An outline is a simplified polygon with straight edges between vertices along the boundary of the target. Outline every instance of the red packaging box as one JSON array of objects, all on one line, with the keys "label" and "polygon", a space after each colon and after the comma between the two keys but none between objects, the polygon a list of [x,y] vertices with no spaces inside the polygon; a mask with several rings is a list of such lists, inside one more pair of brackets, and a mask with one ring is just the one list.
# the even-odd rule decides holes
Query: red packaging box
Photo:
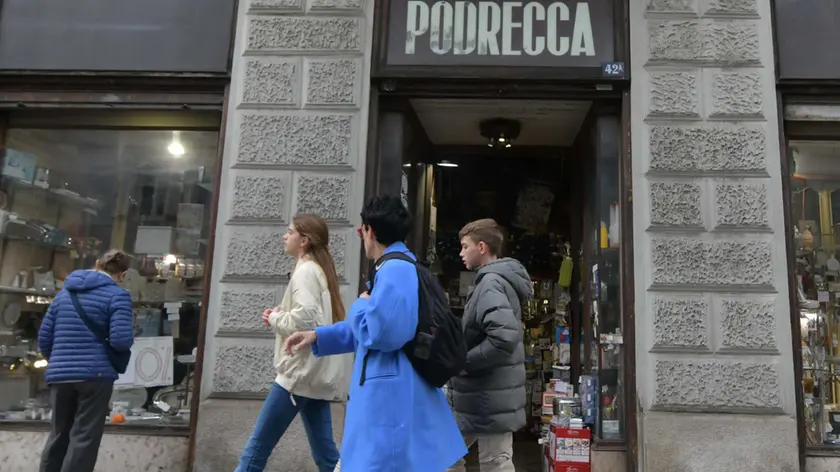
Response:
[{"label": "red packaging box", "polygon": [[550,435],[548,455],[551,460],[559,464],[571,466],[589,466],[590,460],[591,431],[587,429],[574,429],[562,428],[552,425],[550,428]]},{"label": "red packaging box", "polygon": [[559,463],[555,462],[552,469],[549,470],[552,472],[590,472],[590,468],[589,464],[582,464],[568,465],[568,463]]},{"label": "red packaging box", "polygon": [[548,457],[548,452],[546,449],[546,455],[544,458],[545,463],[543,467],[543,472],[591,472],[590,464],[572,464],[555,462]]}]

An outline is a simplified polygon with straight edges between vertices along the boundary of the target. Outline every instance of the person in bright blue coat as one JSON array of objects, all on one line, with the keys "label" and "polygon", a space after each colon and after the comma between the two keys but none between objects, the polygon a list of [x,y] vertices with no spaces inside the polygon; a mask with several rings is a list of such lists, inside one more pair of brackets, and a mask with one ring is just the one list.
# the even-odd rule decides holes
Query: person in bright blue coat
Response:
[{"label": "person in bright blue coat", "polygon": [[75,293],[84,312],[90,322],[108,334],[111,347],[116,351],[129,352],[134,341],[132,303],[129,293],[117,285],[129,267],[129,257],[121,251],[111,250],[98,261],[94,270],[76,270],[65,279],[63,288],[57,295],[48,309],[39,331],[38,346],[41,353],[49,361],[45,377],[50,389],[50,400],[53,411],[50,435],[43,451],[40,472],[90,472],[94,469],[114,383],[119,375],[111,364],[105,345],[89,329],[74,306],[70,294]]},{"label": "person in bright blue coat", "polygon": [[[468,453],[445,394],[421,378],[401,348],[415,337],[418,317],[418,280],[415,266],[407,261],[389,260],[377,268],[372,294],[364,293],[350,307],[345,321],[294,334],[285,341],[285,348],[290,354],[309,344],[316,357],[355,352],[355,357],[340,455],[340,467],[343,472],[442,472]],[[410,216],[398,197],[375,197],[366,203],[361,215],[363,224],[358,232],[363,241],[367,258],[376,261],[384,254],[397,251],[414,256],[403,243],[411,229]],[[363,358],[369,353],[363,385],[361,379]]]}]

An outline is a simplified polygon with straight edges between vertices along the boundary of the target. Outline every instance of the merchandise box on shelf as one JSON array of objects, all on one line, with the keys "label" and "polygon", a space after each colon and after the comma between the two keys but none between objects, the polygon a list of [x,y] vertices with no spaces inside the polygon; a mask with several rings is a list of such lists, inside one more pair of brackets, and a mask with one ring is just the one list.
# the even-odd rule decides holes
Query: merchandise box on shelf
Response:
[{"label": "merchandise box on shelf", "polygon": [[550,428],[548,447],[548,458],[559,464],[564,464],[572,466],[589,466],[590,462],[591,431],[587,429],[563,428],[553,425]]},{"label": "merchandise box on shelf", "polygon": [[573,465],[569,465],[566,463],[561,463],[555,462],[551,464],[553,468],[549,469],[550,472],[591,472],[589,464],[583,464],[579,465],[575,464]]},{"label": "merchandise box on shelf", "polygon": [[544,457],[542,472],[591,472],[591,466],[587,463],[576,463],[572,464],[567,462],[557,462],[552,460],[548,455],[548,450],[547,448]]}]

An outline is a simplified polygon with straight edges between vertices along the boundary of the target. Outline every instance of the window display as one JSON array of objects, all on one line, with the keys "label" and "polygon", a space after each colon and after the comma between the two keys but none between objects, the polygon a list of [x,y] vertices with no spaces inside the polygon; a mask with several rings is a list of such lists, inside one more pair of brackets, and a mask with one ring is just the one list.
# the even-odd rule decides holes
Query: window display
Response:
[{"label": "window display", "polygon": [[791,207],[794,234],[796,291],[800,317],[801,349],[803,372],[802,383],[807,445],[840,445],[840,332],[840,264],[837,252],[836,229],[840,222],[840,141],[790,141],[792,154]]},{"label": "window display", "polygon": [[593,350],[591,360],[592,376],[581,383],[588,386],[587,394],[582,397],[584,410],[591,412],[589,422],[595,424],[595,436],[605,440],[623,440],[622,377],[623,342],[621,308],[619,200],[619,123],[617,119],[602,118],[597,128],[598,137],[595,183],[590,189],[589,238],[587,260],[590,291],[590,304],[589,309]]},{"label": "window display", "polygon": [[37,352],[37,332],[45,311],[71,271],[92,268],[97,258],[110,248],[122,249],[131,256],[131,265],[121,286],[130,292],[133,304],[135,341],[128,370],[116,380],[109,421],[115,424],[188,426],[190,398],[205,272],[218,143],[217,131],[164,130],[47,129],[13,128],[6,130],[5,154],[0,179],[0,390],[0,422],[49,421],[48,391],[42,376],[49,362]]}]

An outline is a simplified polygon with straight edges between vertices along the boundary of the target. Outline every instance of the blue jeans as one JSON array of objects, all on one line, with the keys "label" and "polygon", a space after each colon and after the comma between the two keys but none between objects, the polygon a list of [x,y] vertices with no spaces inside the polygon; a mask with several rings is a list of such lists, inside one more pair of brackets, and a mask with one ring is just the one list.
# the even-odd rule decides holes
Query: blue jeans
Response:
[{"label": "blue jeans", "polygon": [[262,472],[274,448],[297,414],[301,414],[314,460],[320,472],[333,472],[340,457],[333,438],[330,404],[326,401],[307,398],[294,395],[294,404],[290,393],[275,383],[264,403],[253,431],[245,447],[235,472]]}]

